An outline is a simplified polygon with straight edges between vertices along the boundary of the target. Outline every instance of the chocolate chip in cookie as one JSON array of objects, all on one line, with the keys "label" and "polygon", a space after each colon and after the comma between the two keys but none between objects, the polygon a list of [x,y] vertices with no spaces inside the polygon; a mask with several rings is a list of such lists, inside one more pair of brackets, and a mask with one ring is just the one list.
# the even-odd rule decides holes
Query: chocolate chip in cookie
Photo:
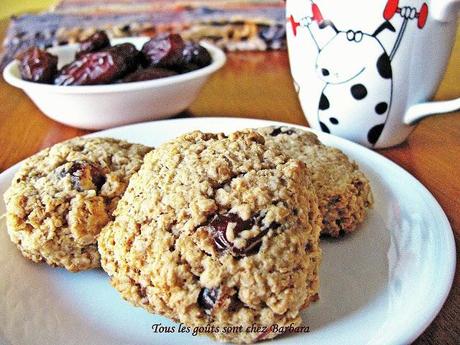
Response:
[{"label": "chocolate chip in cookie", "polygon": [[218,288],[203,288],[200,292],[199,296],[198,297],[198,305],[203,309],[208,312],[212,310],[217,301],[219,297],[220,291]]},{"label": "chocolate chip in cookie", "polygon": [[85,161],[73,161],[69,167],[66,167],[60,171],[59,176],[63,178],[67,175],[69,175],[73,186],[76,190],[81,192],[86,190],[94,189],[99,192],[106,181],[105,171],[99,166],[94,163],[92,163]]},{"label": "chocolate chip in cookie", "polygon": [[293,129],[287,129],[285,130],[281,127],[277,127],[273,129],[273,130],[270,134],[270,136],[275,137],[281,134],[290,135],[294,134],[295,132],[295,130]]}]

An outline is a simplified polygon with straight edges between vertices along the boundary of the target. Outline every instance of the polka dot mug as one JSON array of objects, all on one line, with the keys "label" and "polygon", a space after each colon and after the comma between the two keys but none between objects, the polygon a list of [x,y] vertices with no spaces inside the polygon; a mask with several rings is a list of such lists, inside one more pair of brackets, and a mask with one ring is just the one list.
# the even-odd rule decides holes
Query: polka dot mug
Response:
[{"label": "polka dot mug", "polygon": [[455,38],[460,0],[300,0],[286,0],[288,46],[291,71],[302,108],[311,127],[346,138],[372,148],[390,147],[402,143],[412,131],[419,120],[427,116],[454,111],[460,109],[460,99],[440,102],[430,102],[443,76]]}]

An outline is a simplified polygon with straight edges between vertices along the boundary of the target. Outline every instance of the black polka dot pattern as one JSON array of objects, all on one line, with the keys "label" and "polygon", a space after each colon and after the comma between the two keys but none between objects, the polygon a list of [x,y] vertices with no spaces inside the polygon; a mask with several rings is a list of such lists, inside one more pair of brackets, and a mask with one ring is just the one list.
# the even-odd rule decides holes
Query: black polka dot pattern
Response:
[{"label": "black polka dot pattern", "polygon": [[339,123],[338,119],[333,117],[332,117],[328,120],[334,125],[338,125]]},{"label": "black polka dot pattern", "polygon": [[392,71],[391,62],[389,57],[387,53],[383,53],[380,57],[377,62],[377,68],[378,72],[382,78],[387,79],[393,78],[392,77]]},{"label": "black polka dot pattern", "polygon": [[353,97],[357,100],[361,100],[365,98],[366,97],[368,93],[366,87],[362,84],[356,84],[351,87],[351,93]]},{"label": "black polka dot pattern", "polygon": [[330,133],[330,132],[329,128],[322,122],[318,122],[320,123],[321,130],[326,133]]},{"label": "black polka dot pattern", "polygon": [[375,108],[375,112],[379,115],[381,115],[385,113],[388,109],[388,104],[385,102],[380,102],[382,103],[378,103]]},{"label": "black polka dot pattern", "polygon": [[369,130],[367,137],[370,144],[375,145],[379,138],[384,128],[384,125],[386,124],[381,124],[373,127]]},{"label": "black polka dot pattern", "polygon": [[319,108],[319,109],[323,111],[328,109],[330,106],[330,105],[329,101],[327,97],[323,92],[320,99]]}]

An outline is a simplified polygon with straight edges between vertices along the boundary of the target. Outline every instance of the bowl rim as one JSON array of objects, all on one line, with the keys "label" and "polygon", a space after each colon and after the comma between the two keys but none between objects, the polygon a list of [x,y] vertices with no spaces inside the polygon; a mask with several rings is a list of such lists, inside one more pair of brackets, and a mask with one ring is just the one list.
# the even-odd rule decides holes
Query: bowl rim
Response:
[{"label": "bowl rim", "polygon": [[[127,83],[99,85],[69,86],[65,86],[49,84],[45,84],[23,80],[22,78],[16,76],[13,71],[18,68],[19,61],[15,60],[11,61],[3,70],[3,77],[5,81],[11,85],[27,91],[37,91],[49,93],[70,94],[90,94],[113,93],[159,88],[188,81],[209,75],[218,70],[226,63],[226,56],[223,50],[212,44],[201,41],[199,44],[208,50],[212,58],[212,64],[197,70],[173,76],[152,80]],[[151,38],[143,35],[138,37],[129,37],[113,39],[110,41],[116,44],[128,42],[128,43],[141,42]],[[59,56],[62,51],[72,49],[77,49],[79,44],[69,44],[50,48],[46,50]]]}]

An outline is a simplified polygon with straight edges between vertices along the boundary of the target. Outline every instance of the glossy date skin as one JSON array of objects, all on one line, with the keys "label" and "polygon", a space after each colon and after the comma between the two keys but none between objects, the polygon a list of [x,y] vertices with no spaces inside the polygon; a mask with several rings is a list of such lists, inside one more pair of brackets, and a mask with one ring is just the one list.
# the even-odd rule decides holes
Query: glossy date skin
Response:
[{"label": "glossy date skin", "polygon": [[76,59],[81,58],[84,54],[96,52],[102,50],[111,46],[109,38],[104,31],[97,31],[85,40],[80,43],[80,48],[76,55]]},{"label": "glossy date skin", "polygon": [[141,50],[145,58],[144,67],[154,67],[173,68],[181,64],[183,60],[183,52],[185,47],[185,43],[179,34],[167,34],[152,39],[145,43]]},{"label": "glossy date skin", "polygon": [[22,79],[25,80],[40,83],[50,83],[53,81],[57,71],[58,58],[55,56],[47,52],[36,47],[32,47],[18,55],[17,59],[19,60],[19,68]]},{"label": "glossy date skin", "polygon": [[53,84],[66,86],[73,85],[88,85],[107,84],[112,82],[117,79],[122,77],[136,69],[139,63],[139,53],[133,44],[127,43],[115,46],[99,52],[85,54],[80,58],[62,68]]},{"label": "glossy date skin", "polygon": [[143,68],[136,71],[125,76],[121,81],[123,83],[128,83],[141,81],[145,81],[159,79],[176,75],[179,74],[171,70],[166,69],[157,67],[151,67],[147,68]]},{"label": "glossy date skin", "polygon": [[177,68],[182,72],[188,72],[202,68],[207,66],[211,64],[212,58],[208,51],[203,47],[196,43],[188,42],[185,46],[182,55],[183,55],[182,60],[182,64]]},{"label": "glossy date skin", "polygon": [[184,42],[180,36],[176,34],[168,34],[150,40],[143,45],[142,52],[145,57],[143,65],[147,67],[161,67],[174,70],[180,73],[184,73],[199,69],[208,65],[213,61],[208,51],[203,47],[196,43],[188,42]]}]

